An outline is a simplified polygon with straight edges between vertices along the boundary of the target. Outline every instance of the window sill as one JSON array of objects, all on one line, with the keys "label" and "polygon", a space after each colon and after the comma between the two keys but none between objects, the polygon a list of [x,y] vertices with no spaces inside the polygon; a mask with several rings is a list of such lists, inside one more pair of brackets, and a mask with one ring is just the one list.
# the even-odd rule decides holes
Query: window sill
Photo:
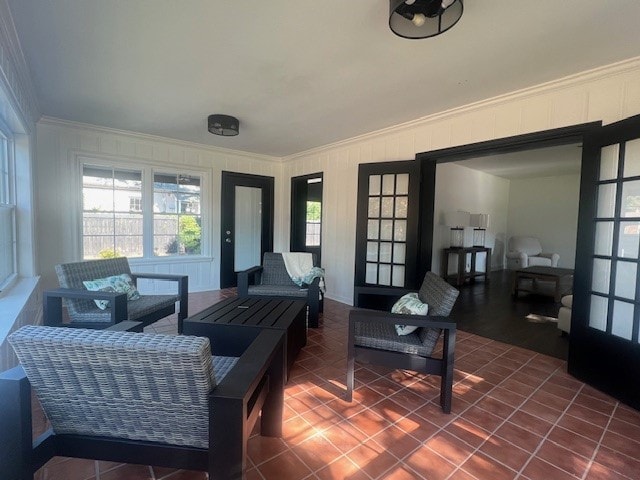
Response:
[{"label": "window sill", "polygon": [[24,308],[28,300],[38,285],[40,277],[29,277],[27,278],[19,278],[10,288],[3,292],[0,298],[0,345],[12,329],[16,320]]}]

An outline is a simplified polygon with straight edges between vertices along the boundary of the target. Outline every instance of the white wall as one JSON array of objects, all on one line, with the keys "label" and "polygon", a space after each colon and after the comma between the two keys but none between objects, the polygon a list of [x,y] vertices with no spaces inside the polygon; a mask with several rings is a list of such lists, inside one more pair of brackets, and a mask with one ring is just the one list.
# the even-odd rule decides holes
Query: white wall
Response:
[{"label": "white wall", "polygon": [[[432,256],[432,271],[440,274],[442,249],[450,246],[450,228],[444,224],[444,216],[446,212],[461,210],[473,213],[486,213],[490,215],[485,241],[485,246],[492,248],[492,270],[503,269],[504,247],[507,223],[507,207],[509,196],[509,180],[465,167],[454,163],[437,164],[434,209],[434,234]],[[465,246],[471,246],[473,242],[473,228],[467,227],[465,231]],[[485,255],[478,255],[476,267],[478,271],[485,271]],[[449,260],[449,272],[455,272],[457,267],[457,258],[453,254]]]},{"label": "white wall", "polygon": [[551,177],[511,180],[509,192],[508,225],[508,238],[515,235],[535,236],[539,238],[545,252],[560,254],[558,267],[569,268],[574,268],[575,257],[580,183],[580,176],[576,174]]},{"label": "white wall", "polygon": [[[58,286],[54,270],[55,264],[80,260],[81,179],[79,173],[79,162],[85,158],[104,159],[120,162],[166,165],[203,170],[211,180],[208,204],[203,206],[210,216],[207,246],[202,247],[211,254],[201,258],[167,258],[132,261],[132,271],[189,274],[189,291],[218,290],[220,277],[220,223],[221,171],[230,171],[275,177],[276,185],[282,184],[282,163],[276,158],[204,146],[162,138],[44,118],[37,123],[37,183],[39,267],[45,288]],[[281,215],[289,215],[276,207],[275,222],[282,224]],[[281,190],[275,189],[275,205],[282,205]],[[275,242],[283,240],[276,236]]]},{"label": "white wall", "polygon": [[[624,62],[473,104],[328,146],[288,157],[285,166],[280,209],[289,212],[290,177],[324,171],[324,198],[322,256],[327,276],[327,296],[347,303],[352,303],[354,275],[357,167],[359,163],[414,159],[415,153],[601,120],[606,124],[640,113],[640,59],[632,59]],[[281,245],[288,245],[289,215],[282,215],[276,229],[285,235]]]}]

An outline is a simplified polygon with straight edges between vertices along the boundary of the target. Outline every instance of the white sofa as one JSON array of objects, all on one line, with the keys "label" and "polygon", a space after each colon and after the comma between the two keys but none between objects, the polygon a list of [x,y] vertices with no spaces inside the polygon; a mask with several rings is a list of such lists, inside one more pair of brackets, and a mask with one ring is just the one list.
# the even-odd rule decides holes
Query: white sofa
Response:
[{"label": "white sofa", "polygon": [[509,269],[517,269],[526,268],[532,266],[542,266],[557,267],[559,259],[559,253],[544,253],[539,239],[535,237],[525,236],[514,236],[509,239],[508,246],[508,250],[506,254],[507,260],[507,265]]},{"label": "white sofa", "polygon": [[559,310],[557,327],[564,333],[569,333],[571,326],[571,321],[572,305],[573,295],[567,295],[561,298],[561,306]]}]

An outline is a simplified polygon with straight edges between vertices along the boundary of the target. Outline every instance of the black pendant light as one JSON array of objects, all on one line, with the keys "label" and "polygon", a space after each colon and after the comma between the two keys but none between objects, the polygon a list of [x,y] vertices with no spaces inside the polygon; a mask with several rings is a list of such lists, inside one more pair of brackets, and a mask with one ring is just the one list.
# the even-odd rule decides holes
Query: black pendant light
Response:
[{"label": "black pendant light", "polygon": [[238,119],[230,115],[218,114],[213,114],[208,117],[208,131],[213,134],[224,136],[234,136],[239,134],[239,123]]},{"label": "black pendant light", "polygon": [[389,21],[389,28],[398,36],[410,39],[421,39],[436,36],[448,30],[458,22],[463,12],[463,0],[390,0]]}]

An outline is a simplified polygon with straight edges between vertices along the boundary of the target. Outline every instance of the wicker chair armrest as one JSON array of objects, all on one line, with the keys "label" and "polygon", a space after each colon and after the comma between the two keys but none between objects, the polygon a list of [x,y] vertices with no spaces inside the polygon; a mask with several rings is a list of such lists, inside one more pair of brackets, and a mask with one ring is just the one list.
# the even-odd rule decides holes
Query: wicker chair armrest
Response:
[{"label": "wicker chair armrest", "polygon": [[188,317],[188,275],[178,274],[148,273],[132,273],[132,278],[137,287],[137,280],[141,278],[145,279],[165,281],[175,281],[178,285],[178,295],[180,298],[180,308],[178,320],[178,333],[182,333],[182,321]]},{"label": "wicker chair armrest", "polygon": [[255,266],[237,273],[237,286],[238,296],[242,297],[248,295],[248,289],[249,285],[254,285],[259,284],[261,273],[262,275],[263,267],[261,266]]},{"label": "wicker chair armrest", "polygon": [[128,318],[127,299],[127,294],[115,292],[93,291],[82,289],[59,288],[57,289],[43,291],[43,307],[44,315],[43,324],[49,326],[58,326],[62,325],[62,298],[90,300],[106,300],[110,301],[110,312],[111,316],[109,324],[113,325]]},{"label": "wicker chair armrest", "polygon": [[448,330],[456,330],[456,322],[451,320],[447,317],[437,316],[429,316],[401,314],[396,314],[374,310],[362,309],[358,309],[350,311],[350,323],[356,321],[374,321],[393,325],[398,324],[407,325],[430,328],[436,328]]}]

